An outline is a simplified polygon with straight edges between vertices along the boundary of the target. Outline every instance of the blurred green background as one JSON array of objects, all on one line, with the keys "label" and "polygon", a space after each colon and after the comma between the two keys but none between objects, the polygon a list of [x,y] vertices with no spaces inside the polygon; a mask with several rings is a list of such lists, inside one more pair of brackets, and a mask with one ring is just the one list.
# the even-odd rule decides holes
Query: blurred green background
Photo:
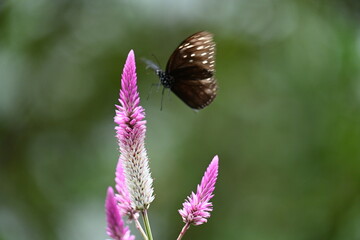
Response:
[{"label": "blurred green background", "polygon": [[[146,141],[154,183],[156,198],[149,211],[155,239],[175,239],[183,224],[177,212],[186,196],[195,189],[215,153],[220,156],[220,173],[213,201],[214,210],[208,224],[190,228],[184,239],[297,240],[360,240],[360,4],[359,0],[335,1],[274,0],[202,1],[88,0],[16,0],[0,1],[0,240],[20,239],[49,240],[105,239],[104,199],[107,186],[114,185],[114,172],[118,155],[113,119],[123,65],[129,50],[134,49],[137,59],[139,89],[146,115],[148,131]],[[217,99],[207,108],[195,113],[171,93],[165,94],[163,111],[160,111],[161,92],[152,92],[148,100],[150,86],[160,80],[140,61],[140,57],[152,58],[155,54],[164,68],[171,53],[184,38],[199,30],[214,32],[217,48],[217,77],[220,88]]]}]

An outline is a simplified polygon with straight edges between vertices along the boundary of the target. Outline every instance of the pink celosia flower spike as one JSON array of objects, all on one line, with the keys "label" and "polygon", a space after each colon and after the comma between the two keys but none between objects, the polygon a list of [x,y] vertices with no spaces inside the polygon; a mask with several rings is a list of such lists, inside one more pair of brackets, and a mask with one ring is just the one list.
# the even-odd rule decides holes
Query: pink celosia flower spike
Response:
[{"label": "pink celosia flower spike", "polygon": [[109,236],[115,240],[134,240],[135,236],[131,235],[130,232],[129,228],[124,226],[124,223],[120,215],[120,214],[115,198],[113,189],[110,186],[107,191],[107,195],[105,205],[107,220],[107,232],[108,236]]},{"label": "pink celosia flower spike", "polygon": [[211,201],[209,200],[214,196],[213,193],[218,174],[218,163],[219,161],[218,156],[215,156],[210,164],[207,169],[201,181],[200,185],[197,186],[197,190],[196,195],[193,191],[192,193],[183,204],[183,209],[180,209],[179,212],[183,220],[186,224],[183,230],[186,231],[190,224],[196,225],[200,225],[208,221],[207,220],[210,216],[210,212],[213,210]]},{"label": "pink celosia flower spike", "polygon": [[117,108],[114,120],[117,125],[115,128],[119,146],[120,154],[116,175],[117,189],[120,196],[119,201],[121,198],[126,199],[122,203],[125,207],[122,212],[130,212],[127,204],[131,204],[132,211],[141,210],[146,210],[154,199],[151,174],[149,167],[149,162],[144,144],[146,128],[144,109],[139,105],[140,101],[139,94],[137,88],[137,80],[134,51],[130,50],[123,71],[122,75],[120,95],[119,101],[121,105],[116,105]]}]

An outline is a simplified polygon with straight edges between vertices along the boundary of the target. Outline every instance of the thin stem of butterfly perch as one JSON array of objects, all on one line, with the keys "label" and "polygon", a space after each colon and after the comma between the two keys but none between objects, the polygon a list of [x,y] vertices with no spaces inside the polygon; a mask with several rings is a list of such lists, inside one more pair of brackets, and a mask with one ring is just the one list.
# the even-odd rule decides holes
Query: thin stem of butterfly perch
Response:
[{"label": "thin stem of butterfly perch", "polygon": [[181,240],[183,236],[184,236],[186,232],[190,227],[190,223],[187,222],[183,228],[182,229],[177,239],[177,240]]},{"label": "thin stem of butterfly perch", "polygon": [[147,232],[148,240],[153,240],[150,224],[147,212],[147,210],[145,209],[141,211],[144,223],[146,234]]}]

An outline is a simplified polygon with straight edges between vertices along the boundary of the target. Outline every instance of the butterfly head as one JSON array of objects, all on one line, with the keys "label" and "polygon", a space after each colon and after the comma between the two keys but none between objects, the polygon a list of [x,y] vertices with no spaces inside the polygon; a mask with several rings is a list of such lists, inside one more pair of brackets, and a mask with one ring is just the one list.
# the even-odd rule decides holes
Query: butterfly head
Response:
[{"label": "butterfly head", "polygon": [[170,88],[172,87],[174,82],[174,78],[170,75],[163,71],[159,69],[155,71],[157,72],[156,73],[160,79],[161,84],[166,88]]}]

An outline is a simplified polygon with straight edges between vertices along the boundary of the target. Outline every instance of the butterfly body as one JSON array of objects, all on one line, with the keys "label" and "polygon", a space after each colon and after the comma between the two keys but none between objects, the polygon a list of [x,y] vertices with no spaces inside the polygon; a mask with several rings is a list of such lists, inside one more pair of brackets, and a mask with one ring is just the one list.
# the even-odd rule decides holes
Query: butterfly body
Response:
[{"label": "butterfly body", "polygon": [[163,87],[172,89],[170,88],[173,86],[174,82],[174,77],[173,77],[165,72],[160,70],[157,70],[156,73],[158,76],[162,85],[163,85]]},{"label": "butterfly body", "polygon": [[145,60],[150,68],[153,68],[160,79],[161,84],[166,88],[168,88],[190,107],[197,110],[202,109],[209,105],[216,97],[218,86],[214,76],[215,70],[215,45],[212,34],[208,32],[203,31],[194,34],[185,39],[175,50],[170,57],[167,63],[166,70],[162,71],[158,66],[150,61]]}]

